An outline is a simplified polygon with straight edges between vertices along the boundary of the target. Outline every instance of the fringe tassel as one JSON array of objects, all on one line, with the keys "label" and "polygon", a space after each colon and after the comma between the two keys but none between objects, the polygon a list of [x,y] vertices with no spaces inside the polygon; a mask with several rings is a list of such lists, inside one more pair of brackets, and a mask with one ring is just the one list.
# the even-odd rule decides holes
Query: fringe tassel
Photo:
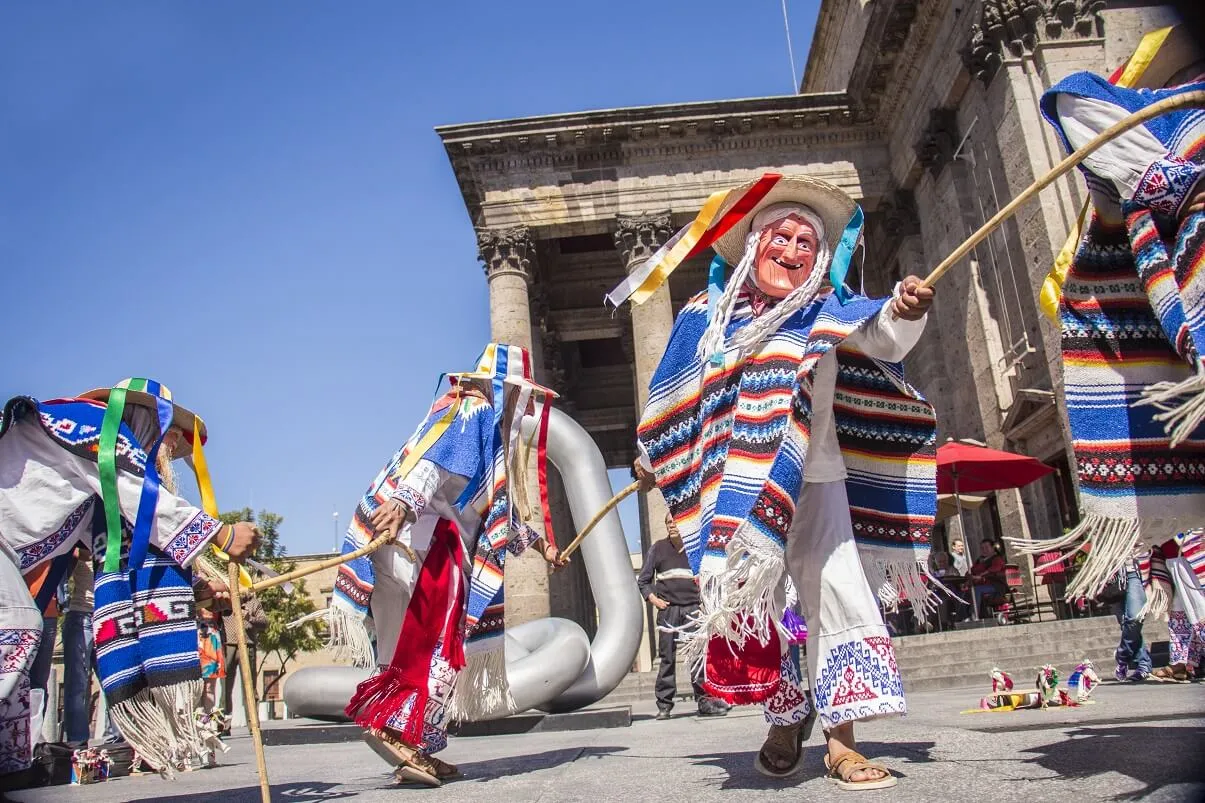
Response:
[{"label": "fringe tassel", "polygon": [[1164,422],[1165,430],[1170,436],[1173,448],[1191,436],[1205,420],[1205,369],[1199,368],[1196,374],[1179,382],[1159,382],[1146,387],[1142,393],[1142,398],[1135,406],[1151,405],[1162,411],[1154,416],[1154,420]]},{"label": "fringe tassel", "polygon": [[400,671],[392,667],[383,667],[380,672],[359,684],[355,694],[345,709],[345,713],[354,719],[357,725],[369,729],[384,730],[396,722],[396,718],[408,708],[402,729],[396,729],[404,742],[411,746],[417,745],[422,737],[424,716],[430,692],[425,688],[419,688],[405,680]]},{"label": "fringe tassel", "polygon": [[143,689],[134,696],[109,707],[109,713],[113,723],[125,739],[142,759],[166,778],[174,778],[174,760],[175,747],[172,729],[149,689]]},{"label": "fringe tassel", "polygon": [[1127,518],[1112,518],[1096,514],[1087,516],[1074,528],[1061,538],[1037,541],[1023,538],[1005,538],[1022,553],[1035,555],[1054,550],[1091,543],[1091,549],[1083,566],[1066,589],[1066,599],[1071,600],[1082,597],[1093,597],[1099,594],[1113,575],[1125,569],[1126,562],[1131,559],[1141,536],[1139,521]]},{"label": "fringe tassel", "polygon": [[790,635],[783,629],[777,613],[775,594],[786,568],[784,553],[780,550],[767,549],[753,542],[745,531],[736,535],[728,546],[726,566],[722,574],[713,580],[712,606],[704,624],[710,635],[718,635],[740,647],[747,638],[754,638],[763,644],[769,641],[771,628],[776,628],[785,639]]},{"label": "fringe tassel", "polygon": [[375,665],[375,651],[370,633],[365,625],[363,617],[340,606],[332,604],[329,608],[315,612],[299,618],[289,623],[287,627],[295,627],[319,619],[325,620],[327,628],[327,649],[331,650],[337,660],[348,662],[353,666],[372,669]]},{"label": "fringe tassel", "polygon": [[1146,602],[1136,618],[1144,620],[1149,617],[1155,619],[1162,619],[1167,613],[1171,599],[1170,598],[1169,589],[1159,582],[1153,581],[1146,590]]},{"label": "fringe tassel", "polygon": [[169,728],[173,746],[173,764],[178,768],[187,767],[194,758],[202,759],[206,749],[202,738],[198,730],[194,712],[203,691],[203,682],[200,678],[164,686],[150,688],[152,701],[159,707]]},{"label": "fringe tassel", "polygon": [[[924,581],[929,572],[923,562],[910,560],[901,562],[871,557],[863,557],[863,569],[871,588],[876,589],[879,600],[889,610],[897,610],[900,600],[906,600],[911,603],[913,614],[917,621],[922,621],[936,609],[939,597]],[[941,588],[952,594],[934,578],[930,579]]]},{"label": "fringe tassel", "polygon": [[497,649],[469,654],[464,670],[457,676],[452,694],[448,704],[448,715],[453,721],[462,722],[479,721],[507,716],[518,710],[510,690],[506,672],[505,651],[500,644]]}]

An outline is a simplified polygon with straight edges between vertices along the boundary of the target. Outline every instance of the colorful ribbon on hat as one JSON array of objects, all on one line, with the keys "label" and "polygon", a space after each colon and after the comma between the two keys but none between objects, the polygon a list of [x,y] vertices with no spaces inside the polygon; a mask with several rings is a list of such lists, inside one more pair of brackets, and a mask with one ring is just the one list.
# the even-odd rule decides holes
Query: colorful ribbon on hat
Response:
[{"label": "colorful ribbon on hat", "polygon": [[170,393],[158,383],[144,378],[134,378],[110,391],[99,439],[97,458],[107,535],[104,572],[117,572],[120,567],[121,541],[121,508],[117,482],[116,447],[128,392],[143,392],[155,397],[160,426],[160,436],[147,452],[143,484],[130,551],[130,571],[140,569],[149,547],[149,538],[159,491],[159,480],[155,459],[164,436],[170,426],[173,410]]},{"label": "colorful ribbon on hat", "polygon": [[[1058,311],[1064,282],[1082,236],[1090,201],[1085,200],[1077,219],[1041,287],[1039,295],[1039,306],[1051,321],[1058,324],[1059,320]],[[1137,83],[1150,65],[1175,26],[1170,26],[1146,34],[1129,60],[1109,78],[1110,83],[1122,87],[1131,88]]]},{"label": "colorful ribbon on hat", "polygon": [[[220,516],[212,486],[211,476],[208,467],[200,434],[203,426],[202,419],[194,414],[192,437],[192,461],[203,511],[217,520]],[[252,588],[252,578],[245,568],[239,566],[239,585],[243,588]],[[223,561],[230,561],[230,556],[215,544],[211,542],[210,547],[213,554]],[[270,575],[276,574],[267,567],[249,560],[260,571]]]},{"label": "colorful ribbon on hat", "polygon": [[853,255],[862,237],[864,218],[863,212],[860,205],[856,205],[850,220],[846,226],[832,256],[829,272],[830,282],[836,296],[843,305],[850,300],[851,295],[845,285],[845,281]]},{"label": "colorful ribbon on hat", "polygon": [[776,173],[767,173],[746,190],[723,216],[716,220],[721,208],[735,189],[719,191],[709,197],[692,223],[680,230],[637,270],[630,275],[605,297],[605,302],[615,308],[630,300],[634,304],[640,305],[665,283],[670,275],[682,262],[699,254],[712,245],[745,217],[783,176]]}]

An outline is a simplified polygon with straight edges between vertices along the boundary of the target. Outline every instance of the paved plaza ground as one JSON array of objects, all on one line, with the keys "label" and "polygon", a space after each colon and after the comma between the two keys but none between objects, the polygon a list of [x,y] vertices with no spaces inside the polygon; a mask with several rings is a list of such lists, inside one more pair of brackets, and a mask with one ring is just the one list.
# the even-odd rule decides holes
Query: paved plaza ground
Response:
[{"label": "paved plaza ground", "polygon": [[[851,799],[861,801],[1061,801],[1132,800],[1176,801],[1205,799],[1205,686],[1161,684],[1119,686],[1110,682],[1097,689],[1098,704],[1078,708],[1005,713],[959,714],[975,705],[983,689],[913,693],[908,717],[865,724],[858,731],[861,750],[887,764],[902,777],[894,791],[857,793]],[[460,764],[467,777],[437,790],[393,787],[388,767],[360,742],[269,747],[267,751],[274,801],[293,801],[507,801],[802,801],[841,798],[843,794],[822,777],[822,742],[818,727],[805,749],[805,768],[793,781],[773,781],[754,772],[751,758],[766,732],[759,710],[739,708],[726,718],[701,720],[692,715],[693,705],[680,704],[672,721],[654,722],[652,704],[639,706],[632,727],[455,739],[442,757]],[[163,803],[238,803],[259,801],[252,747],[247,737],[234,737],[223,767],[184,774],[172,782],[150,775],[83,787],[58,787],[10,793],[20,803],[159,801]]]}]

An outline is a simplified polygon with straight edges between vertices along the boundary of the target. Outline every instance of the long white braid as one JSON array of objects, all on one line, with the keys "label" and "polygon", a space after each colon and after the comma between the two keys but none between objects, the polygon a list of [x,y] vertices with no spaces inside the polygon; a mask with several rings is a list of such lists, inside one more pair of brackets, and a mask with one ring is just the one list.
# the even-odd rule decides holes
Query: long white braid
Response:
[{"label": "long white braid", "polygon": [[730,322],[738,293],[744,286],[750,275],[755,260],[760,232],[750,232],[746,239],[746,245],[741,259],[713,311],[711,320],[699,344],[698,355],[703,360],[710,359],[712,355],[723,352],[725,348],[725,333]]},{"label": "long white braid", "polygon": [[[738,349],[737,360],[743,359],[772,334],[794,313],[811,303],[827,279],[828,269],[831,256],[827,241],[821,237],[812,271],[807,280],[762,315],[735,333],[730,344]],[[747,236],[744,253],[717,305],[714,316],[700,341],[698,352],[700,358],[705,360],[717,353],[723,353],[726,347],[725,333],[730,323],[737,296],[749,279],[756,256],[760,230]]]}]

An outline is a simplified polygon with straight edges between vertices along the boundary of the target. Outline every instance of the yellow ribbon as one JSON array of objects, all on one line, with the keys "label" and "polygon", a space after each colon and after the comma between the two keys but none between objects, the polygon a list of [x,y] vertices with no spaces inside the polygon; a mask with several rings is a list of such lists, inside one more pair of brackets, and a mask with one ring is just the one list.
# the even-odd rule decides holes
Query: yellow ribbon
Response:
[{"label": "yellow ribbon", "polygon": [[636,305],[642,304],[661,286],[710,227],[730,190],[722,190],[711,194],[684,235],[631,295],[629,300]]},{"label": "yellow ribbon", "polygon": [[[1072,228],[1050,271],[1044,280],[1039,295],[1039,307],[1055,325],[1059,323],[1058,310],[1064,282],[1072,260],[1081,240],[1090,202],[1086,200],[1081,209],[1076,223]],[[1145,35],[1116,82],[1117,86],[1129,88],[1137,84],[1172,31],[1175,25],[1149,32]]]},{"label": "yellow ribbon", "polygon": [[431,428],[407,454],[396,473],[398,476],[405,477],[423,457],[425,453],[434,445],[448,428],[455,418],[460,402],[461,395],[459,386],[454,397],[444,416],[434,424]]},{"label": "yellow ribbon", "polygon": [[[219,518],[219,512],[212,486],[211,476],[208,468],[200,435],[202,424],[201,419],[194,414],[193,437],[193,466],[201,499],[202,508],[206,514],[214,518]],[[252,578],[245,568],[239,565],[239,587],[250,589],[252,585]],[[210,546],[213,554],[221,560],[226,561],[230,560],[229,556],[215,544],[211,542]]]}]

